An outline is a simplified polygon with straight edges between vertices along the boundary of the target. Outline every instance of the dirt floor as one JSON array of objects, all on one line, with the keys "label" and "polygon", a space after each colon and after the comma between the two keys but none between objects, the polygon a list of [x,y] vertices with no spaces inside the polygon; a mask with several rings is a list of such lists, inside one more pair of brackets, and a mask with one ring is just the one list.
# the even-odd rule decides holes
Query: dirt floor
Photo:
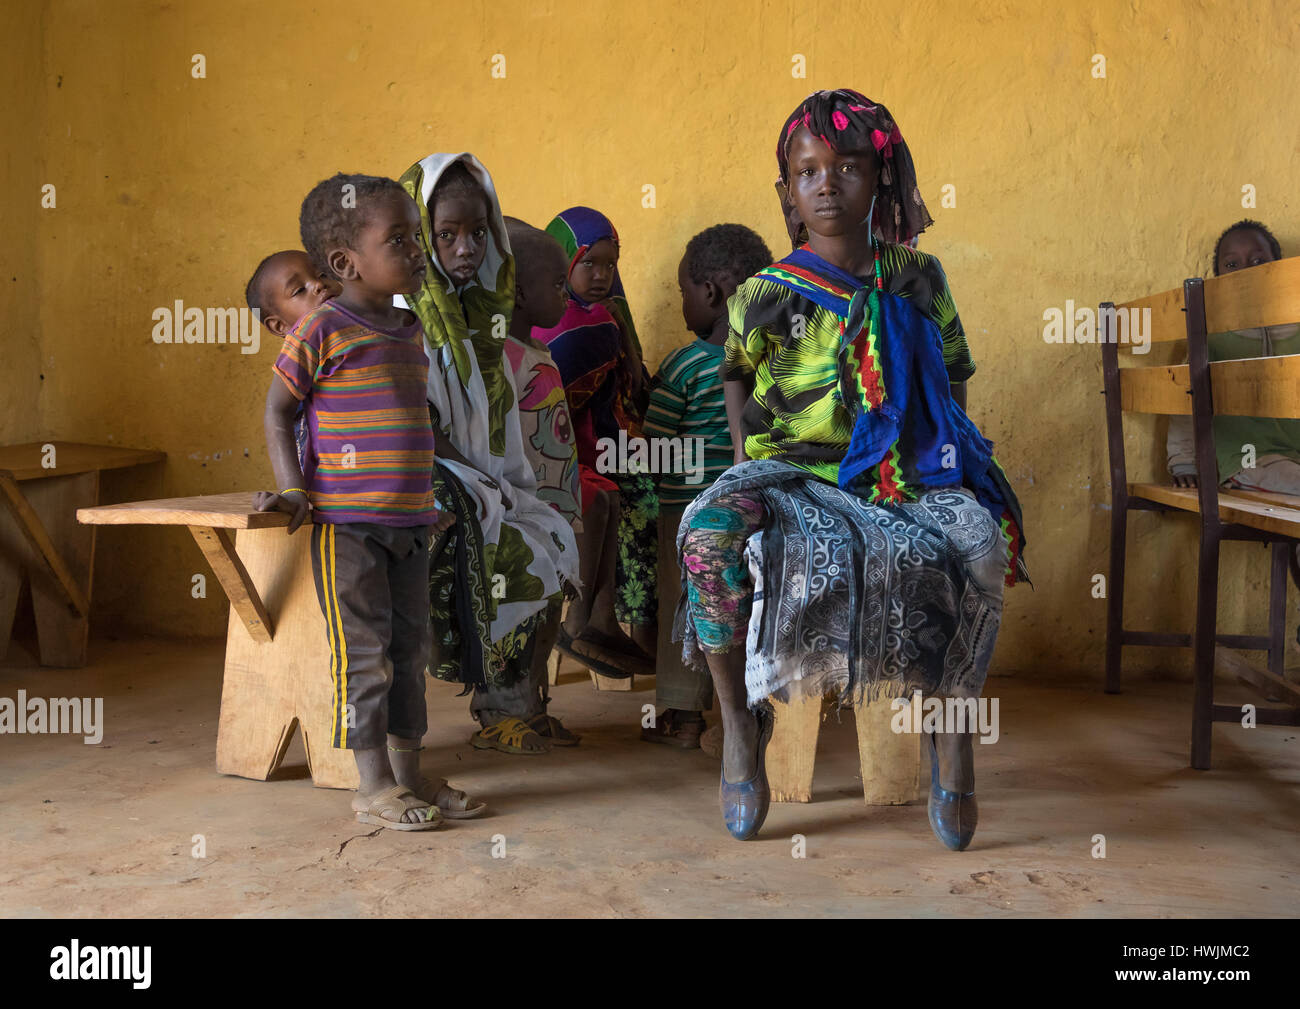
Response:
[{"label": "dirt floor", "polygon": [[[106,731],[98,747],[69,736],[0,735],[0,914],[7,916],[899,916],[1292,916],[1300,901],[1293,849],[1300,824],[1300,741],[1294,728],[1216,726],[1213,772],[1187,768],[1190,686],[1173,683],[1138,683],[1122,696],[1105,696],[1097,686],[1046,687],[1015,679],[991,679],[987,693],[1001,698],[1002,739],[976,750],[981,822],[970,851],[950,853],[930,833],[923,805],[867,808],[862,801],[852,719],[825,723],[811,804],[775,805],[758,840],[739,844],[724,834],[717,805],[718,763],[702,753],[646,744],[637,739],[641,705],[653,702],[652,680],[631,693],[596,693],[586,681],[560,684],[552,710],[585,737],[581,746],[535,758],[472,750],[467,702],[445,684],[430,684],[431,730],[423,756],[426,769],[490,801],[493,816],[424,833],[371,832],[351,819],[348,793],[313,788],[296,742],[277,781],[261,782],[217,775],[213,769],[223,644],[146,640],[92,641],[90,666],[80,670],[41,670],[17,643],[0,669],[0,697],[104,697]],[[805,836],[807,858],[792,858],[794,834]],[[1095,834],[1105,834],[1106,858],[1092,858]],[[505,838],[505,858],[492,857],[496,834]],[[206,857],[192,854],[201,833]]]}]

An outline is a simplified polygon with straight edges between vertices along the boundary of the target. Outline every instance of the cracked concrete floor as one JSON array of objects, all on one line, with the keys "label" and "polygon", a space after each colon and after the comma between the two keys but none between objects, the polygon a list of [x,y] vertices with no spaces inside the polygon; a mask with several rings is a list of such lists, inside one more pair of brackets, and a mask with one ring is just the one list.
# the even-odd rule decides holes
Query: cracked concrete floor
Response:
[{"label": "cracked concrete floor", "polygon": [[[139,639],[92,642],[90,665],[80,670],[40,669],[17,643],[0,669],[0,696],[103,696],[107,729],[99,747],[66,736],[0,735],[0,914],[7,916],[824,916],[1292,916],[1300,901],[1293,841],[1300,824],[1300,755],[1296,729],[1215,727],[1215,770],[1204,774],[1186,767],[1190,686],[1169,682],[1135,683],[1125,695],[1107,698],[1096,685],[1041,686],[1022,679],[994,678],[987,692],[1001,698],[1002,739],[978,758],[981,825],[970,851],[949,853],[932,838],[922,806],[869,809],[862,805],[852,721],[824,725],[812,805],[775,805],[757,842],[737,843],[724,834],[716,804],[718,764],[704,754],[642,744],[637,737],[641,704],[653,702],[653,692],[597,693],[583,680],[558,686],[553,711],[585,736],[582,746],[528,759],[471,749],[467,700],[446,684],[430,683],[431,727],[423,767],[490,801],[492,815],[425,833],[373,832],[351,820],[348,793],[313,788],[296,741],[278,780],[262,782],[219,776],[213,769],[223,644]],[[1106,835],[1107,858],[1091,858],[1092,836]],[[792,858],[795,833],[805,836],[807,858]],[[207,857],[192,857],[195,834],[204,836]],[[492,857],[494,835],[505,838],[505,858]]]}]

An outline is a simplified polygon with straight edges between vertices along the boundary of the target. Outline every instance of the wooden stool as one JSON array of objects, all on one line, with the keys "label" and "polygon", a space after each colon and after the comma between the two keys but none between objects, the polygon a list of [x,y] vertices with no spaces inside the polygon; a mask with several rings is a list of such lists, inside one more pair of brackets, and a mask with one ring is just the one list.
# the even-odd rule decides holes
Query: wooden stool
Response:
[{"label": "wooden stool", "polygon": [[6,653],[12,633],[17,601],[25,574],[30,583],[41,665],[67,668],[85,666],[93,574],[95,530],[78,526],[75,516],[77,509],[98,504],[101,471],[142,465],[165,460],[165,452],[56,441],[0,447],[0,495],[6,506],[0,513],[13,519],[0,519],[0,658]]},{"label": "wooden stool", "polygon": [[90,525],[187,525],[231,602],[215,763],[219,772],[265,781],[280,765],[296,727],[301,729],[312,781],[319,787],[356,789],[359,779],[352,752],[331,746],[332,685],[328,673],[330,657],[323,617],[316,597],[310,558],[310,523],[288,536],[285,531],[289,518],[285,513],[253,511],[251,491],[210,496],[141,502],[78,510],[77,520]]},{"label": "wooden stool", "polygon": [[[865,803],[869,805],[896,805],[917,801],[923,797],[923,783],[928,783],[928,767],[922,775],[921,738],[918,733],[894,733],[891,728],[892,712],[888,698],[856,707],[855,716]],[[767,774],[772,800],[779,802],[810,802],[817,740],[822,720],[822,698],[812,697],[787,704],[774,701],[775,717],[773,733],[766,755]]]}]

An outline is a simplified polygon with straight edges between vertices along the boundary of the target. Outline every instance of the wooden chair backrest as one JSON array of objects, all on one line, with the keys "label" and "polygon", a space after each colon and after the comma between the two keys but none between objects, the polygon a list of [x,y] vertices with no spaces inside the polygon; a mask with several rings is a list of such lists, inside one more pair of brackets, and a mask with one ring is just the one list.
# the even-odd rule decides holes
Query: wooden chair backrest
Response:
[{"label": "wooden chair backrest", "polygon": [[[1131,325],[1132,312],[1150,310],[1150,323],[1140,327],[1152,344],[1188,340],[1188,364],[1124,368],[1120,370],[1118,398],[1122,412],[1192,415],[1191,361],[1194,355],[1192,345],[1207,334],[1300,322],[1300,257],[1292,257],[1207,280],[1189,279],[1182,287],[1117,305],[1103,304],[1099,312],[1104,360],[1107,350],[1132,349],[1136,344],[1124,339]],[[1300,354],[1277,357],[1214,362],[1208,365],[1212,413],[1234,416],[1300,418]]]},{"label": "wooden chair backrest", "polygon": [[[1203,281],[1207,332],[1215,333],[1300,322],[1300,257],[1290,257]],[[1176,342],[1188,337],[1187,323],[1183,311],[1186,306],[1184,286],[1117,305],[1115,309],[1151,309],[1150,339],[1152,343]]]},{"label": "wooden chair backrest", "polygon": [[[1201,512],[1209,521],[1218,524],[1218,474],[1212,423],[1214,415],[1300,419],[1300,355],[1208,362],[1208,334],[1300,322],[1300,257],[1292,257],[1211,279],[1190,278],[1180,288],[1117,305],[1104,303],[1099,313],[1113,497],[1127,481],[1122,424],[1123,412],[1188,415],[1193,419]],[[1152,344],[1186,340],[1188,364],[1118,368],[1118,352],[1121,345],[1131,350],[1140,343],[1118,341],[1131,326],[1131,310],[1150,311],[1149,321],[1140,330]]]}]

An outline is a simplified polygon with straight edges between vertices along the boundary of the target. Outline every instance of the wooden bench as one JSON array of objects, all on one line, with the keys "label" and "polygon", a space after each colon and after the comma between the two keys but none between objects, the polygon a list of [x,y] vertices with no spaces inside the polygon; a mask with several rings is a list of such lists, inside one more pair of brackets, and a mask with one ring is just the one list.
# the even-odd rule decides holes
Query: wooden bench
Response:
[{"label": "wooden bench", "polygon": [[279,766],[296,729],[301,729],[312,779],[318,787],[355,788],[359,780],[351,751],[332,748],[330,658],[324,623],[317,601],[311,567],[309,523],[290,536],[284,531],[290,517],[282,512],[255,512],[252,492],[140,502],[78,509],[77,520],[88,525],[187,525],[230,601],[216,759],[217,772],[265,781]]},{"label": "wooden bench", "polygon": [[0,521],[0,657],[4,656],[11,638],[19,593],[25,577],[30,585],[41,665],[64,668],[85,666],[93,579],[95,530],[79,526],[74,516],[78,508],[98,505],[101,471],[139,466],[166,459],[160,451],[58,441],[50,441],[0,447],[0,498],[4,500]]},{"label": "wooden bench", "polygon": [[[1288,563],[1300,538],[1300,498],[1282,494],[1220,489],[1212,423],[1214,415],[1300,419],[1300,355],[1209,362],[1207,334],[1300,321],[1300,258],[1290,258],[1207,280],[1192,277],[1179,288],[1119,305],[1101,304],[1101,343],[1112,497],[1109,591],[1107,597],[1106,692],[1120,692],[1122,646],[1192,647],[1195,685],[1190,764],[1199,770],[1210,768],[1212,722],[1242,722],[1242,707],[1213,703],[1215,667],[1273,696],[1300,704],[1300,689],[1283,678]],[[1197,515],[1200,527],[1195,622],[1192,634],[1134,631],[1124,628],[1124,583],[1128,512],[1140,510]],[[1198,487],[1184,488],[1158,483],[1128,483],[1122,418],[1124,412],[1192,416]],[[1271,544],[1268,635],[1219,634],[1217,623],[1219,556],[1223,540],[1243,540]],[[1187,340],[1188,364],[1120,368],[1115,309],[1151,310],[1151,343]],[[1258,708],[1258,724],[1300,725],[1300,707]],[[1226,649],[1268,651],[1268,669],[1259,668]]]}]

